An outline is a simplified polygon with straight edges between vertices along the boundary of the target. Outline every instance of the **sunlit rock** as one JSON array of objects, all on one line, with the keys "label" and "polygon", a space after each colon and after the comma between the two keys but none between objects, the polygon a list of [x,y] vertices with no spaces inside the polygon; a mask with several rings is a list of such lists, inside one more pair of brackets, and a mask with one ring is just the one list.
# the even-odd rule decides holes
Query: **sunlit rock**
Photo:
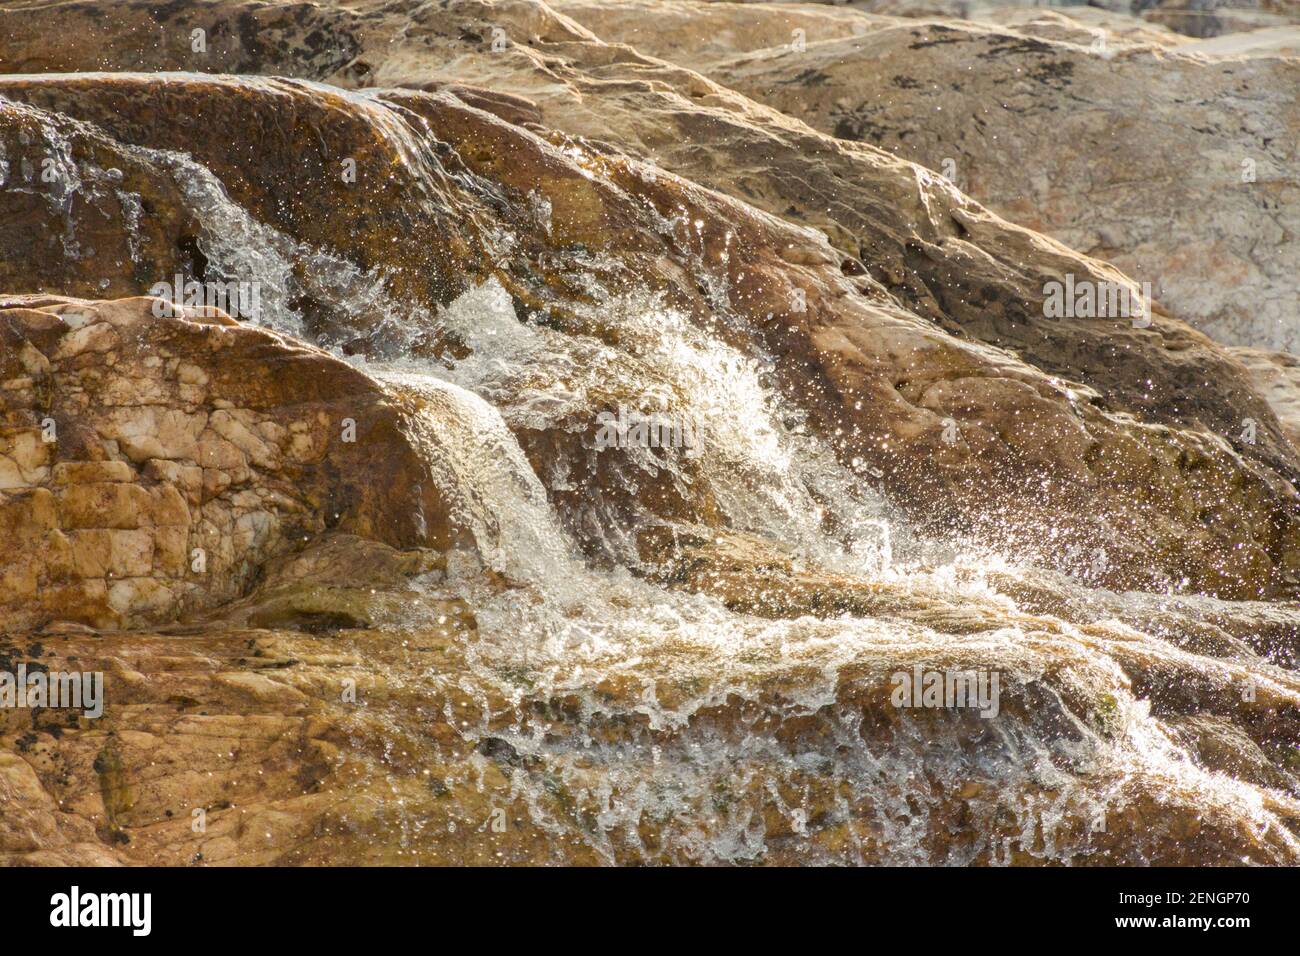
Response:
[{"label": "sunlit rock", "polygon": [[[1294,864],[1300,860],[1300,616],[1293,604],[1300,564],[1292,389],[1285,355],[1223,349],[1115,267],[1001,219],[925,168],[829,134],[693,71],[610,42],[542,2],[160,5],[126,0],[98,19],[80,4],[6,6],[0,29],[0,133],[13,187],[0,190],[0,216],[21,226],[0,238],[0,554],[0,802],[0,864],[380,864]],[[694,22],[674,4],[643,43],[720,53],[729,43],[831,45],[927,27],[827,7],[764,11],[743,34],[722,4]],[[102,678],[102,708],[9,703],[13,673]],[[984,33],[1016,39],[1008,55],[1076,48],[1079,19],[1041,15]],[[1135,25],[1108,19],[1104,41],[1155,58]]]},{"label": "sunlit rock", "polygon": [[[860,265],[809,231],[673,176],[648,176],[642,164],[560,136],[545,139],[441,92],[320,93],[302,83],[172,77],[160,86],[142,75],[98,79],[62,77],[2,80],[0,93],[103,123],[135,144],[180,144],[185,114],[225,108],[237,115],[265,115],[289,101],[303,117],[317,111],[355,136],[372,124],[383,170],[398,167],[403,186],[382,189],[393,209],[433,216],[468,241],[439,248],[451,274],[469,277],[485,267],[478,249],[498,247],[494,276],[511,295],[517,316],[560,332],[539,331],[563,352],[581,347],[584,334],[610,345],[603,359],[627,370],[607,397],[580,391],[571,412],[531,421],[508,410],[505,414],[570,524],[607,552],[585,511],[594,487],[612,503],[632,489],[637,504],[610,513],[720,522],[713,476],[691,478],[701,463],[682,454],[679,474],[651,464],[635,487],[597,456],[575,456],[574,438],[620,402],[642,403],[659,387],[671,405],[674,386],[644,360],[646,345],[631,333],[629,307],[610,307],[617,290],[636,288],[749,358],[839,457],[927,522],[1026,546],[1069,567],[1086,547],[1106,580],[1253,596],[1288,588],[1293,575],[1296,453],[1240,367],[1200,335],[1160,314],[1067,323],[1046,317],[1044,276],[1067,276],[1072,284],[1125,284],[1114,270],[1000,221],[917,168],[819,140],[900,201],[896,208],[873,202],[878,230]],[[250,263],[229,252],[215,266],[267,284],[260,299],[282,305],[262,322],[283,329],[313,329],[342,348],[382,358],[402,349],[452,357],[464,344],[433,318],[455,289],[412,300],[384,269],[361,271],[339,290],[331,257],[366,254],[350,242],[367,220],[354,204],[322,204],[309,224],[283,217],[274,242]],[[212,209],[260,207],[271,182],[296,183],[301,149],[261,150],[256,177],[233,158],[223,138],[192,138],[189,153],[230,181]],[[423,252],[411,259],[396,245],[391,268],[427,278]],[[314,323],[315,306],[299,301],[304,286],[330,302],[331,323]],[[527,382],[486,383],[498,401]],[[757,128],[733,125],[753,138],[772,119],[756,113]],[[440,157],[420,137],[432,134],[450,151]],[[173,106],[130,112],[157,95]],[[1206,375],[1220,384],[1212,390],[1186,388]],[[587,490],[566,505],[564,484]],[[234,446],[218,434],[207,453]],[[638,489],[657,480],[661,490],[642,498]],[[282,273],[258,270],[279,255]],[[1251,442],[1240,439],[1247,420],[1255,422]],[[809,148],[818,134],[794,131]],[[557,455],[574,467],[556,474]],[[922,208],[925,220],[903,219]]]},{"label": "sunlit rock", "polygon": [[[1300,348],[1296,309],[1300,260],[1288,237],[1300,230],[1300,159],[1292,147],[1300,64],[1265,47],[1243,61],[1233,47],[1147,45],[1144,37],[1111,33],[1100,26],[1048,31],[1041,22],[1006,16],[1010,31],[989,25],[863,19],[854,35],[838,28],[820,28],[800,50],[784,40],[765,49],[749,44],[722,54],[715,38],[727,23],[746,22],[753,16],[744,6],[711,4],[690,38],[649,30],[639,49],[662,55],[837,137],[871,144],[927,167],[1013,222],[1047,234],[1152,286],[1155,298],[1175,315],[1227,344],[1288,349]],[[630,41],[659,15],[636,7],[604,11],[578,2],[558,5],[611,41]],[[1131,111],[1133,89],[1142,90],[1141,110]]]},{"label": "sunlit rock", "polygon": [[0,309],[0,455],[5,486],[0,493],[0,547],[7,554],[0,599],[9,627],[33,626],[53,619],[113,627],[163,621],[240,596],[265,561],[328,529],[343,530],[400,546],[446,547],[453,537],[435,480],[404,431],[411,412],[374,382],[326,354],[237,323],[223,314],[194,312],[162,319],[154,315],[155,298],[100,301],[35,296],[5,298]]}]

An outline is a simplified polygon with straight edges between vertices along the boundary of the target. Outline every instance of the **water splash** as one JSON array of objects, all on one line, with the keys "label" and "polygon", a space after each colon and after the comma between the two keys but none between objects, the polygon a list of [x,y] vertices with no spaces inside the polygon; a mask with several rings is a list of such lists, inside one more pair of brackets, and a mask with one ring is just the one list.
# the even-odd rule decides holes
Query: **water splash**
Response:
[{"label": "water splash", "polygon": [[[296,299],[309,292],[343,314],[383,313],[394,318],[375,335],[400,344],[433,328],[461,348],[436,360],[399,356],[401,347],[350,359],[418,406],[418,438],[472,548],[451,554],[446,573],[418,583],[429,599],[459,599],[472,608],[478,627],[460,648],[465,667],[423,669],[420,678],[428,699],[463,697],[480,716],[456,720],[460,736],[483,746],[461,771],[465,784],[480,787],[494,754],[514,754],[498,768],[534,823],[560,845],[582,845],[606,863],[639,860],[948,863],[1113,860],[1158,862],[1202,832],[1224,833],[1223,846],[1249,846],[1257,861],[1300,860],[1291,822],[1300,818],[1295,795],[1204,768],[1179,728],[1133,685],[1148,673],[1194,701],[1247,673],[1285,706],[1296,707],[1300,689],[1290,672],[1258,661],[1242,638],[1195,646],[1199,616],[1237,612],[1189,600],[1102,592],[996,555],[976,552],[943,556],[943,546],[917,540],[884,500],[802,425],[801,412],[769,389],[763,357],[743,354],[647,294],[588,286],[598,306],[574,307],[587,332],[520,317],[507,291],[491,280],[440,310],[391,303],[382,276],[292,240],[247,216],[208,171],[180,154],[152,153],[176,178],[207,230],[201,249],[222,277],[262,281],[265,326],[303,335]],[[686,499],[706,483],[723,528],[778,542],[810,568],[844,572],[879,591],[878,612],[771,619],[728,607],[716,596],[663,587],[643,577],[630,530],[616,526],[606,491],[561,458],[535,470],[520,437],[552,434],[587,456],[598,412],[620,402],[692,417],[703,452],[689,459],[680,448],[621,447],[632,477],[666,475]],[[946,708],[901,718],[889,701],[889,675],[914,668],[997,670],[1006,687],[1002,713],[991,722]],[[613,564],[591,565],[554,501],[572,490],[588,500]],[[1226,720],[1237,716],[1224,691],[1213,699]],[[726,306],[726,287],[713,285],[719,309]]]}]

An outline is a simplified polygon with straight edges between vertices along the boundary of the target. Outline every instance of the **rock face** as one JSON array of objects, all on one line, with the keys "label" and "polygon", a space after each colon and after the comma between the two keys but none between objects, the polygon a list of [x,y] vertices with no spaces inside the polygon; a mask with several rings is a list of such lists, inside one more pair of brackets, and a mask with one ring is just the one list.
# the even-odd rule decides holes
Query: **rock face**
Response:
[{"label": "rock face", "polygon": [[1187,43],[1182,46],[1180,52],[1199,53],[1216,56],[1274,55],[1293,57],[1300,55],[1300,27],[1288,27],[1260,29],[1241,34],[1233,34]]},{"label": "rock face", "polygon": [[[6,168],[0,245],[0,554],[0,671],[92,671],[104,677],[104,713],[0,707],[0,834],[0,863],[55,863],[1263,863],[1300,862],[1300,617],[1288,601],[1300,583],[1300,459],[1286,358],[1220,347],[1167,301],[1133,315],[1053,317],[1048,282],[1133,286],[1116,267],[1002,219],[923,167],[824,130],[690,70],[610,42],[538,1],[157,4],[124,0],[107,17],[93,4],[7,3],[0,34],[0,139]],[[969,33],[1014,64],[1041,53],[1039,86],[1060,85],[1049,57],[1084,48],[1005,30],[900,22],[836,9],[770,9],[734,36],[769,45],[804,29],[807,49],[911,36],[915,61],[939,72]],[[984,707],[899,705],[891,684],[917,669],[1002,681]],[[601,439],[630,410],[663,414],[676,428],[664,442]],[[671,5],[651,43],[682,57],[698,39],[688,10]],[[732,9],[708,9],[709,56],[720,54]],[[163,307],[178,283],[203,303]]]},{"label": "rock face", "polygon": [[863,35],[878,26],[903,22],[899,17],[868,14],[859,9],[803,3],[704,3],[678,0],[656,3],[652,0],[631,0],[612,4],[591,0],[562,0],[547,5],[611,43],[625,43],[639,52],[674,62],[707,75],[709,63],[743,53]]},{"label": "rock face", "polygon": [[[1155,297],[1179,317],[1227,344],[1299,350],[1300,253],[1292,238],[1300,233],[1300,153],[1295,146],[1300,119],[1300,62],[1267,54],[1246,59],[1188,56],[1114,38],[1098,40],[1083,27],[1053,32],[1017,25],[1011,31],[986,25],[863,20],[853,37],[838,22],[812,30],[802,51],[787,42],[769,49],[719,56],[717,36],[754,16],[746,6],[711,4],[691,45],[683,31],[644,37],[639,48],[674,60],[837,137],[870,143],[948,176],[958,187],[1015,223],[1046,233],[1149,284]],[[561,2],[559,6],[611,41],[630,40],[657,17],[627,6],[596,14],[590,4]],[[1132,110],[1132,90],[1144,90],[1140,111]],[[774,7],[765,19],[775,24],[785,16]]]},{"label": "rock face", "polygon": [[[538,684],[516,656],[498,657],[464,602],[423,599],[426,624],[408,616],[399,631],[352,626],[288,627],[210,623],[178,633],[48,633],[9,637],[0,647],[6,661],[103,670],[108,707],[99,721],[0,710],[1,862],[12,864],[292,865],[327,864],[899,863],[1040,865],[1046,863],[1295,864],[1299,815],[1295,761],[1288,759],[1300,689],[1292,670],[1255,670],[1231,623],[1294,643],[1300,621],[1284,608],[1187,606],[1162,598],[1145,610],[1071,607],[1047,588],[1037,594],[1064,618],[1008,611],[1001,599],[962,597],[919,579],[882,585],[793,565],[789,556],[747,537],[678,539],[674,589],[704,590],[763,615],[765,627],[789,613],[837,617],[855,610],[909,631],[906,643],[884,644],[880,632],[826,641],[805,634],[777,652],[760,644],[746,653],[686,640],[639,646],[637,670],[556,671]],[[890,705],[891,675],[921,663],[1000,667],[1006,675],[997,725],[951,710],[901,711]],[[304,570],[319,588],[343,582],[315,574],[343,549],[380,606],[409,587],[392,549],[367,546],[364,561],[340,538],[279,565],[267,587],[279,595]],[[1187,744],[1186,777],[1171,782],[1148,716],[1128,706],[1135,693]],[[1044,742],[1034,773],[1022,773],[1014,750]],[[1145,744],[1119,763],[1107,749],[1132,734]],[[1243,700],[1238,686],[1251,675],[1260,680],[1254,700]],[[1188,639],[1181,649],[1138,628]],[[1109,646],[1123,671],[1091,655]],[[1023,633],[1015,643],[997,640],[1013,626]],[[852,742],[858,733],[871,739],[869,755]]]},{"label": "rock face", "polygon": [[[1156,30],[1167,29],[1192,37],[1208,37],[1288,26],[1300,23],[1300,11],[1293,0],[1155,0],[1089,0],[1089,6],[1072,5],[1064,8],[1070,19],[1092,19],[1099,15],[1149,25]],[[847,0],[846,5],[856,10],[898,17],[965,19],[984,22],[1005,22],[1004,17],[1037,16],[1036,4],[1003,5],[994,0]],[[839,4],[839,0],[810,0],[811,4]],[[765,5],[768,0],[741,0]]]},{"label": "rock face", "polygon": [[1143,13],[1144,18],[1193,37],[1209,37],[1300,24],[1300,6],[1292,0],[1168,0],[1163,0],[1155,8]]},{"label": "rock face", "polygon": [[112,628],[165,621],[240,597],[266,560],[331,527],[404,547],[448,545],[447,517],[428,467],[404,432],[406,411],[374,383],[333,358],[213,313],[156,318],[151,298],[104,302],[44,297],[17,297],[0,302],[0,415],[0,548],[8,556],[0,582],[0,610],[10,627],[34,627],[56,619]]},{"label": "rock face", "polygon": [[[0,83],[3,97],[78,118],[134,147],[187,151],[217,174],[236,202],[273,221],[277,231],[311,252],[287,250],[295,276],[319,253],[370,262],[368,226],[379,208],[456,240],[427,253],[420,242],[388,242],[392,287],[444,302],[491,257],[495,275],[525,310],[568,316],[569,328],[599,332],[602,319],[573,308],[586,297],[572,276],[593,270],[607,289],[634,281],[697,319],[728,313],[737,345],[773,356],[780,385],[846,462],[858,461],[921,520],[988,533],[1060,563],[1083,546],[1105,550],[1109,580],[1154,587],[1169,579],[1226,595],[1275,593],[1290,587],[1296,551],[1296,454],[1240,365],[1182,324],[1157,314],[1147,329],[1112,320],[1063,321],[1045,316],[1045,283],[1070,276],[1085,283],[1126,283],[1110,268],[999,220],[929,173],[871,149],[827,137],[685,71],[597,41],[571,21],[533,5],[456,5],[404,31],[410,45],[389,45],[397,22],[337,9],[258,7],[247,15],[274,18],[282,45],[252,50],[218,39],[243,7],[215,3],[155,26],[174,33],[203,22],[214,41],[202,55],[139,50],[131,16],[153,23],[150,7],[127,4],[95,45],[94,62],[290,72],[343,82],[464,85],[486,80],[512,96],[537,96],[535,115],[498,99],[417,92],[350,96],[278,80],[13,77]],[[388,334],[436,352],[445,347],[414,311],[395,328],[382,320],[395,309],[332,305],[319,275],[280,297],[308,302],[289,323],[371,350]],[[323,216],[274,198],[274,182],[348,157],[367,127],[383,131],[374,156],[361,155],[359,186],[395,164],[405,172],[338,203],[339,184],[311,178]],[[670,176],[652,180],[646,168],[609,148],[527,128],[530,118],[611,142],[711,186],[826,230],[832,242]],[[337,144],[328,154],[263,135],[257,157],[230,151],[224,129],[267,128],[280,109],[300,118],[300,136],[327,122]],[[324,15],[357,51],[350,67],[305,54],[296,36]],[[712,508],[700,483],[658,494],[657,512],[702,517]],[[43,69],[33,19],[9,17],[9,30],[30,59],[7,58],[26,69]],[[545,428],[524,447],[549,448],[567,426]],[[453,149],[445,158],[420,143],[426,129]],[[492,26],[529,41],[491,48]],[[185,119],[201,112],[221,119],[202,130]],[[1246,421],[1256,422],[1254,445],[1240,440]],[[504,119],[466,107],[494,104]],[[702,272],[710,278],[697,286],[679,277]]]},{"label": "rock face", "polygon": [[1242,348],[1232,349],[1232,354],[1248,369],[1255,381],[1257,389],[1268,401],[1280,419],[1283,429],[1295,445],[1300,448],[1300,359],[1291,353]]},{"label": "rock face", "polygon": [[[122,98],[143,93],[143,86],[79,79],[31,90],[50,110],[36,114],[11,100],[4,106],[5,151],[15,159],[6,202],[23,228],[6,236],[5,279],[87,296],[139,294],[179,273],[205,281],[209,257],[234,257],[258,272],[266,288],[258,318],[301,335],[338,334],[340,318],[329,305],[351,294],[348,324],[353,329],[381,323],[388,317],[349,284],[354,273],[382,270],[389,292],[412,301],[440,301],[469,286],[463,264],[484,258],[483,250],[467,251],[460,223],[474,221],[473,210],[450,210],[429,193],[430,184],[415,177],[368,176],[352,183],[351,169],[375,169],[392,160],[393,143],[373,138],[387,116],[382,108],[335,93],[268,81],[257,85],[255,96],[237,81],[214,79],[204,86],[207,108],[219,110],[209,126],[194,127],[193,81],[151,83],[148,89],[150,118]],[[313,274],[303,268],[304,243],[309,250],[331,250],[341,259],[319,261]],[[296,167],[302,182],[291,194],[267,177]],[[186,161],[184,151],[207,148],[211,168]],[[301,149],[304,142],[326,136],[339,152]],[[199,223],[192,210],[202,206],[209,221]],[[231,143],[234,130],[247,131],[247,139]],[[351,227],[345,234],[329,231],[345,221]],[[320,216],[322,207],[337,210],[334,216]],[[406,157],[414,168],[423,156]],[[421,169],[430,177],[437,165]]]},{"label": "rock face", "polygon": [[1073,6],[1065,8],[1047,8],[1036,6],[1000,6],[976,11],[967,17],[983,23],[1004,25],[1022,34],[1100,48],[1103,42],[1108,48],[1128,44],[1147,44],[1169,48],[1189,48],[1193,42],[1190,38],[1161,25],[1121,11],[1092,6]]}]

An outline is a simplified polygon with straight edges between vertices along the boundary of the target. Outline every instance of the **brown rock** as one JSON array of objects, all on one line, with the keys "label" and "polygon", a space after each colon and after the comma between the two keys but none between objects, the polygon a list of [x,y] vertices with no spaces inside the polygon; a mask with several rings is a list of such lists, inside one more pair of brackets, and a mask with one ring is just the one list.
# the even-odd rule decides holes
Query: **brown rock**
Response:
[{"label": "brown rock", "polygon": [[[712,103],[688,112],[667,108],[665,88],[646,83],[626,89],[626,102],[641,101],[636,127],[611,128],[619,112],[602,110],[604,135],[618,135],[628,149],[643,150],[657,109],[666,110],[656,141],[676,125],[666,163],[766,204],[801,210],[859,253],[859,263],[805,230],[674,178],[647,179],[644,166],[553,133],[567,152],[444,93],[390,92],[341,99],[289,81],[105,79],[12,79],[0,83],[0,92],[98,121],[136,144],[180,145],[231,180],[231,194],[261,211],[271,184],[299,174],[295,148],[263,151],[256,171],[234,161],[222,137],[204,138],[180,120],[213,102],[252,123],[291,102],[300,116],[327,110],[343,144],[378,123],[384,148],[398,158],[416,149],[415,128],[432,131],[451,153],[424,157],[432,176],[383,199],[401,208],[423,189],[444,197],[433,208],[471,210],[479,242],[505,228],[517,241],[495,272],[521,308],[617,345],[619,335],[572,277],[581,273],[610,289],[638,285],[703,323],[722,312],[737,347],[776,358],[777,382],[846,461],[860,461],[898,501],[927,523],[964,529],[1068,565],[1079,547],[1104,550],[1107,580],[1129,586],[1182,586],[1234,595],[1275,593],[1290,586],[1296,529],[1295,453],[1239,366],[1185,326],[1157,315],[1148,329],[1090,321],[1066,323],[1044,317],[1044,279],[1071,274],[1100,282],[1126,281],[1108,268],[1004,223],[914,168],[870,150],[830,140],[684,71],[646,60],[668,82],[707,89]],[[623,514],[720,521],[705,481],[676,486],[618,505]],[[202,449],[204,495],[224,494],[244,481],[244,451],[214,432]],[[589,491],[616,500],[629,489],[602,467],[570,470],[582,481],[563,511],[570,528],[585,537]],[[577,455],[568,423],[520,434],[535,470],[551,479],[553,461]],[[278,216],[278,227],[308,230],[314,241],[356,233],[357,207],[327,205],[319,223]],[[568,22],[546,16],[576,66],[609,52]],[[388,328],[409,347],[448,347],[414,315]],[[552,96],[542,106],[547,121],[591,129],[593,117]],[[123,429],[124,450],[137,461],[167,456],[154,443]],[[742,157],[765,156],[765,172],[736,179]],[[569,81],[595,98],[609,87],[578,73]],[[1255,444],[1234,442],[1247,417],[1260,424]],[[663,221],[691,222],[695,235],[663,233]],[[513,201],[488,203],[486,182],[497,183]],[[388,331],[367,336],[367,348],[384,349]],[[726,162],[698,162],[704,145]],[[364,330],[368,316],[337,309]],[[1188,385],[1204,379],[1220,383],[1212,391]],[[514,89],[536,93],[537,76]],[[453,258],[477,246],[447,248]],[[862,203],[843,201],[856,187]]]},{"label": "brown rock", "polygon": [[[687,641],[638,648],[636,672],[613,671],[599,681],[535,682],[540,670],[484,664],[496,652],[451,605],[429,600],[444,622],[384,631],[352,628],[319,635],[208,623],[186,635],[46,633],[18,635],[0,653],[13,662],[38,641],[47,667],[103,670],[106,707],[98,720],[57,712],[0,711],[0,790],[12,811],[0,816],[0,863],[100,862],[163,865],[352,864],[981,863],[1294,863],[1298,818],[1286,793],[1298,787],[1284,747],[1300,701],[1294,674],[1239,658],[1212,662],[1121,626],[1011,613],[998,598],[951,600],[952,592],[915,580],[876,585],[802,566],[755,538],[729,537],[713,548],[705,538],[676,540],[697,584],[726,581],[783,587],[797,574],[803,596],[826,610],[846,590],[871,601],[873,620],[911,635],[906,642],[868,633],[831,641],[790,638],[786,646],[734,648]],[[999,713],[993,724],[960,709],[908,710],[891,706],[892,674],[913,667],[996,667],[1003,676]],[[275,589],[319,574],[333,587],[351,572],[403,591],[422,559],[341,537],[272,563]],[[1106,748],[1150,731],[1136,696],[1157,687],[1151,705],[1213,775],[1161,760],[1159,747],[1125,750],[1142,772],[1112,771]],[[1258,699],[1245,702],[1224,675],[1258,680]],[[1026,742],[1040,750],[1033,774],[1014,755]],[[1018,642],[997,642],[1011,625],[1021,630]],[[1104,646],[1119,668],[1093,655]]]},{"label": "brown rock", "polygon": [[[1296,759],[1300,617],[1288,603],[1233,603],[1165,590],[1168,581],[1234,595],[1284,592],[1297,569],[1296,454],[1249,366],[1163,313],[1149,327],[1042,321],[1042,282],[1065,273],[1124,282],[1120,273],[1001,220],[907,162],[830,137],[687,71],[598,40],[542,3],[153,5],[127,1],[92,35],[83,6],[8,5],[0,29],[4,67],[38,71],[95,65],[274,72],[377,88],[354,96],[284,79],[112,76],[8,78],[0,94],[23,102],[0,115],[6,143],[69,144],[64,169],[133,156],[133,194],[174,205],[142,271],[45,240],[99,219],[114,249],[130,249],[129,197],[61,207],[0,192],[25,227],[4,267],[74,292],[107,270],[129,295],[170,274],[265,280],[267,320],[350,352],[441,360],[492,404],[429,376],[394,374],[385,387],[327,354],[206,309],[154,319],[150,302],[26,298],[0,312],[0,546],[0,595],[17,595],[17,625],[0,638],[0,671],[29,663],[104,672],[105,715],[0,708],[0,830],[0,863],[275,864],[917,863],[1296,864]],[[1018,558],[1104,545],[1111,563],[1071,568],[1091,583],[1161,585],[1156,595],[1110,593],[1029,565],[992,571],[983,559],[868,578],[823,566],[786,543],[738,531],[764,463],[658,454],[652,462],[591,442],[595,415],[648,396],[688,407],[718,385],[709,349],[763,366],[765,378],[842,459],[931,525],[976,528]],[[604,529],[632,537],[648,580],[594,577],[557,607],[544,572],[522,582],[442,550],[466,537],[465,513],[508,542],[513,506],[531,520],[551,506],[593,552]],[[996,718],[956,706],[905,709],[890,699],[896,676],[919,668],[995,673],[1003,680]],[[320,178],[340,149],[358,150],[363,187],[350,197]],[[702,342],[696,382],[655,348]],[[114,626],[175,621],[163,632],[94,633],[67,620]],[[194,583],[187,550],[210,539],[207,583]],[[183,42],[197,24],[212,40],[201,60]],[[338,438],[343,416],[357,422],[356,450]],[[1244,415],[1258,423],[1254,442],[1238,437]],[[566,625],[589,639],[571,656]],[[474,357],[496,365],[471,382]]]},{"label": "brown rock", "polygon": [[[451,534],[429,467],[404,435],[410,413],[380,387],[338,360],[227,319],[156,318],[148,298],[105,302],[38,297],[6,299],[0,314],[0,376],[11,377],[10,365],[35,351],[49,362],[47,386],[39,392],[5,392],[0,408],[10,478],[0,496],[0,549],[9,554],[0,598],[11,628],[56,619],[111,627],[167,620],[241,595],[265,560],[332,526],[400,545],[447,546]],[[280,450],[295,424],[305,424],[331,452],[316,464],[289,462]],[[214,457],[207,471],[223,477],[202,500],[198,497],[199,459],[217,441],[233,453]],[[97,366],[82,366],[68,340],[110,342]],[[206,401],[195,406],[181,392],[198,371],[207,381]],[[131,448],[150,445],[152,467],[137,471]],[[159,359],[192,371],[169,378],[158,375]],[[344,418],[356,421],[356,443],[339,440]],[[33,467],[32,449],[40,447],[50,466]],[[75,311],[86,324],[72,325],[62,316]]]},{"label": "brown rock", "polygon": [[[602,12],[579,0],[558,6],[611,41],[637,40],[640,51],[664,56],[836,137],[872,144],[949,177],[957,187],[1013,222],[1037,230],[1150,284],[1155,297],[1176,316],[1228,344],[1300,351],[1296,310],[1300,259],[1288,237],[1300,230],[1300,154],[1294,149],[1300,65],[1283,56],[1222,57],[1191,47],[1161,50],[1080,25],[1054,34],[1008,16],[1009,30],[986,25],[863,19],[854,34],[822,26],[807,48],[742,46],[723,54],[715,38],[744,23],[782,21],[781,9],[710,3],[690,30],[662,34],[650,27],[660,15],[631,4]],[[1005,328],[974,333],[985,340],[1009,345]],[[1132,112],[1134,89],[1143,90],[1139,113]],[[1086,368],[1065,372],[1092,384]]]}]

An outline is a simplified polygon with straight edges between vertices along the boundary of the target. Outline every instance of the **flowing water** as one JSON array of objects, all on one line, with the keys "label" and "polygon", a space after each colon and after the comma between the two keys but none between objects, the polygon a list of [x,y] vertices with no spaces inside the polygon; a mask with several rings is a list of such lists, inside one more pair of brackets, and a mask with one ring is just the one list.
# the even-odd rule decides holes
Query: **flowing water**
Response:
[{"label": "flowing water", "polygon": [[[1294,634],[1300,617],[1279,606],[1107,592],[985,549],[917,536],[861,472],[843,464],[805,427],[797,399],[772,391],[767,357],[742,352],[645,292],[598,289],[591,311],[619,329],[617,342],[520,319],[504,289],[491,279],[442,308],[389,302],[383,277],[287,238],[248,216],[205,168],[178,154],[152,154],[169,167],[210,233],[201,243],[214,274],[263,282],[264,325],[286,334],[304,334],[291,304],[305,284],[340,312],[386,313],[388,347],[348,359],[419,407],[419,437],[468,543],[419,585],[428,599],[463,599],[478,623],[459,648],[464,667],[403,674],[434,700],[464,699],[458,730],[482,745],[460,783],[473,787],[491,763],[507,776],[513,801],[556,847],[578,847],[596,861],[689,860],[704,862],[1300,862],[1292,739],[1269,740],[1269,716],[1300,701],[1300,683],[1267,635]],[[640,530],[679,519],[694,534],[768,542],[830,594],[857,586],[874,595],[870,611],[772,614],[724,600],[723,588],[673,586],[658,578],[637,547]],[[999,675],[1000,698],[995,716],[960,707],[900,708],[891,703],[892,675],[915,669]],[[595,447],[599,414],[621,406],[690,421],[693,447]],[[1262,765],[1225,773],[1196,748],[1209,732],[1261,756]],[[457,349],[421,359],[399,341],[403,329],[435,330]],[[414,606],[409,619],[389,622],[395,641],[425,624]],[[404,141],[396,155],[419,157],[423,145]],[[681,515],[663,515],[663,500],[677,501]],[[422,822],[406,820],[404,846]],[[394,125],[385,136],[415,136]]]}]

